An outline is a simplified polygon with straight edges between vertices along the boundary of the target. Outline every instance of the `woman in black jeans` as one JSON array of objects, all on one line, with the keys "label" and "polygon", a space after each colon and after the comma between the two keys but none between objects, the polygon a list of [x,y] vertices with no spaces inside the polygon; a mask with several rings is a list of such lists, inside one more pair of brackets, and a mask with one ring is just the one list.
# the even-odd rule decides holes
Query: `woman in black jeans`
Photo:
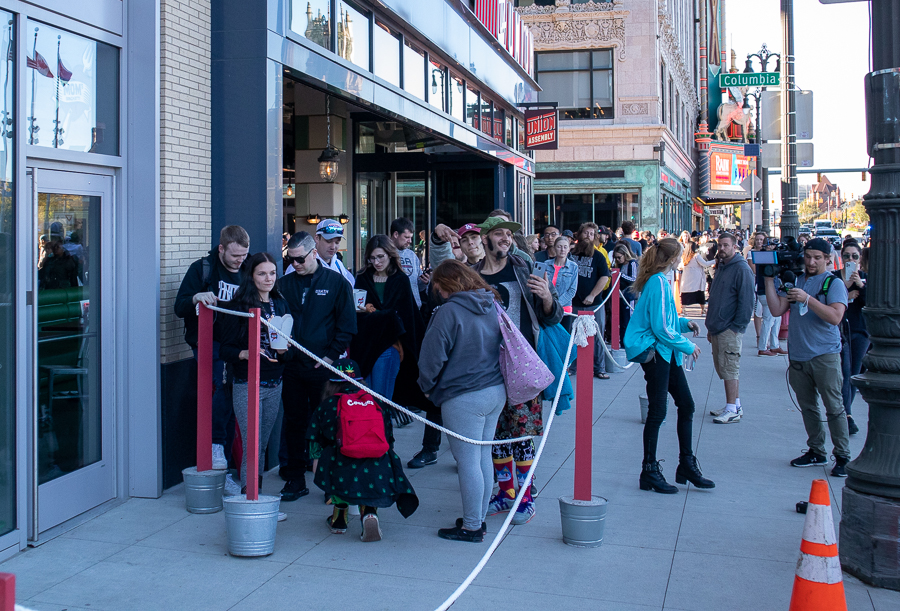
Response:
[{"label": "woman in black jeans", "polygon": [[863,250],[855,240],[848,240],[843,243],[841,254],[844,269],[840,272],[836,272],[847,288],[849,302],[841,324],[842,351],[841,356],[843,379],[842,393],[844,406],[848,421],[849,434],[856,434],[860,429],[851,416],[851,409],[856,390],[851,381],[851,377],[861,372],[862,360],[869,348],[869,337],[862,311],[866,304],[866,272],[867,266],[863,260]]},{"label": "woman in black jeans", "polygon": [[692,330],[695,338],[700,335],[697,323],[678,317],[670,284],[665,276],[676,266],[681,255],[681,247],[675,239],[665,238],[641,256],[637,278],[631,288],[640,295],[625,334],[624,343],[629,361],[641,363],[645,376],[649,410],[643,434],[644,456],[639,483],[642,490],[651,490],[666,494],[676,493],[678,489],[665,481],[656,454],[660,426],[666,415],[667,394],[671,394],[677,409],[677,433],[680,450],[679,464],[676,473],[676,483],[684,484],[689,481],[699,488],[714,488],[716,484],[702,476],[698,463],[692,452],[692,419],[694,412],[694,403],[682,366],[685,356],[699,357],[700,349],[681,334]]}]

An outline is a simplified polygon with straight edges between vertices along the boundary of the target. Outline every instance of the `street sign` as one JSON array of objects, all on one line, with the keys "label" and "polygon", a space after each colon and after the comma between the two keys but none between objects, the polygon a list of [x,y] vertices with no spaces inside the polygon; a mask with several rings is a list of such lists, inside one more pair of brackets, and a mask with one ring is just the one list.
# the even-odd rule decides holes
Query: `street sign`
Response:
[{"label": "street sign", "polygon": [[707,211],[710,216],[723,216],[728,214],[728,213],[725,207],[707,207]]},{"label": "street sign", "polygon": [[[762,167],[768,169],[781,167],[781,142],[768,142],[760,145],[760,160]],[[813,167],[814,159],[814,147],[813,143],[803,142],[797,144],[797,167]]]},{"label": "street sign", "polygon": [[[760,101],[760,130],[762,140],[775,141],[781,140],[781,90],[771,90],[761,92]],[[795,91],[796,124],[797,140],[813,140],[813,91]]]},{"label": "street sign", "polygon": [[763,73],[723,73],[719,74],[719,86],[723,88],[730,87],[749,87],[778,86],[780,83],[780,73],[776,72],[765,72]]},{"label": "street sign", "polygon": [[751,194],[751,197],[755,196],[758,193],[762,186],[762,181],[754,174],[749,174],[741,183],[741,185],[744,190]]}]

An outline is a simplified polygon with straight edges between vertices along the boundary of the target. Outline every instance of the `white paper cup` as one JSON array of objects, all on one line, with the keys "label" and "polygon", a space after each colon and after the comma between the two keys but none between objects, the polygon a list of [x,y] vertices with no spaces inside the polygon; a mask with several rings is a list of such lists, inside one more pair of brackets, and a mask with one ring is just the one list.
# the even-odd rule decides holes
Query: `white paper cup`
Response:
[{"label": "white paper cup", "polygon": [[356,309],[360,310],[365,308],[366,302],[367,291],[359,289],[354,289],[353,293],[356,304]]}]

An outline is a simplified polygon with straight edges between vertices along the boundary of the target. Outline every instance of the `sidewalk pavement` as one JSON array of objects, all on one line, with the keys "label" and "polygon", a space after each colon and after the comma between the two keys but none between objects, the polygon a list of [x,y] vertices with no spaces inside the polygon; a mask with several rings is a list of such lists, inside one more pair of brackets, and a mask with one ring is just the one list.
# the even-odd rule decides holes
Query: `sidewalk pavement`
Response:
[{"label": "sidewalk pavement", "polygon": [[[676,496],[639,491],[638,483],[642,454],[638,396],[644,392],[639,366],[594,383],[593,491],[609,500],[604,542],[600,548],[578,549],[562,543],[557,497],[573,492],[574,409],[555,419],[537,473],[537,514],[530,524],[513,527],[481,574],[453,608],[460,611],[521,606],[555,610],[770,610],[788,608],[804,522],[794,504],[808,499],[811,479],[827,478],[831,489],[835,526],[839,527],[842,480],[828,476],[830,467],[797,469],[787,463],[804,450],[806,437],[799,412],[792,403],[785,377],[786,357],[757,357],[752,324],[744,342],[741,388],[744,419],[737,425],[715,425],[707,412],[724,404],[724,388],[713,372],[708,342],[698,340],[704,354],[688,377],[697,407],[694,423],[696,456],[717,487],[709,492],[681,486]],[[438,465],[407,471],[422,502],[418,511],[405,521],[394,508],[380,512],[384,541],[361,544],[355,522],[346,535],[331,535],[324,520],[331,513],[317,487],[306,498],[280,506],[289,518],[278,525],[275,553],[267,558],[244,559],[227,556],[224,514],[194,515],[186,513],[181,485],[156,500],[132,499],[48,542],[0,564],[0,571],[16,573],[19,604],[40,611],[323,609],[431,611],[450,595],[479,561],[505,516],[488,517],[488,541],[480,545],[439,540],[436,529],[451,526],[462,513],[455,464],[444,440]],[[849,610],[900,610],[900,593],[868,586],[844,574]],[[667,478],[673,482],[678,459],[674,412],[661,430],[659,455]],[[396,450],[406,462],[420,447],[423,426],[418,423],[396,431]],[[263,492],[275,495],[283,484],[274,471],[266,475]],[[867,404],[857,397],[853,413],[863,430],[867,421]],[[850,438],[854,457],[860,452],[865,436]]]}]

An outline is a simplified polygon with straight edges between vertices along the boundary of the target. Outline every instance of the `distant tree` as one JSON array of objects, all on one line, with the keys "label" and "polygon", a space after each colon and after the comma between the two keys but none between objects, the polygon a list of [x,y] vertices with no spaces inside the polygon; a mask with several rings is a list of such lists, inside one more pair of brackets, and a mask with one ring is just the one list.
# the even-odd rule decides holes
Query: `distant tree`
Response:
[{"label": "distant tree", "polygon": [[798,213],[801,222],[807,222],[811,220],[819,214],[818,205],[812,200],[807,198],[801,202],[798,207]]},{"label": "distant tree", "polygon": [[850,208],[850,219],[852,224],[859,226],[864,226],[869,224],[869,217],[862,202],[857,200]]}]

